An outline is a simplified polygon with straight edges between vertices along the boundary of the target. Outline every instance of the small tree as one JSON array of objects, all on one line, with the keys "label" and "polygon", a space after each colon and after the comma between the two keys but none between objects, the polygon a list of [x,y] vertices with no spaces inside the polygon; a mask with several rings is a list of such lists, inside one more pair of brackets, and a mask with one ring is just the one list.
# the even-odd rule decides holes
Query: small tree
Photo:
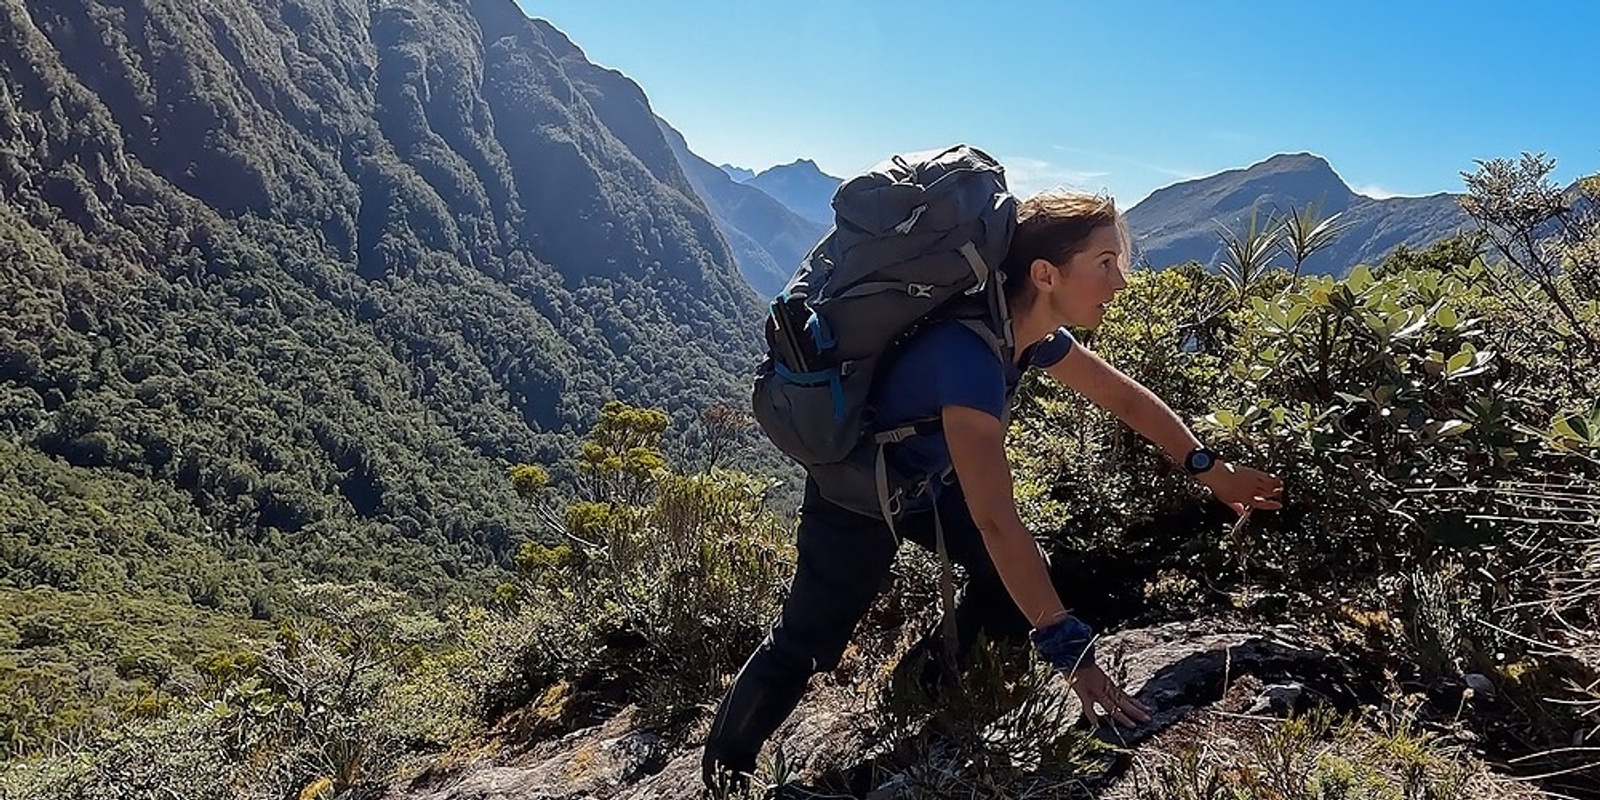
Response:
[{"label": "small tree", "polygon": [[[1477,172],[1463,174],[1469,193],[1461,200],[1464,210],[1477,221],[1488,242],[1508,266],[1535,285],[1550,300],[1572,335],[1579,341],[1590,358],[1600,358],[1600,337],[1593,327],[1592,315],[1580,313],[1572,282],[1562,277],[1569,272],[1592,276],[1600,259],[1600,210],[1596,209],[1593,180],[1580,182],[1577,197],[1571,197],[1549,178],[1557,162],[1542,155],[1525,153],[1517,160],[1499,158],[1480,162]],[[1502,279],[1500,288],[1509,296],[1519,297],[1514,285]]]},{"label": "small tree", "polygon": [[734,406],[719,403],[708,408],[699,416],[697,442],[707,471],[714,469],[725,460],[737,457],[748,444],[753,425],[750,414]]},{"label": "small tree", "polygon": [[[535,465],[514,466],[510,477],[516,490],[577,547],[530,541],[516,555],[522,580],[503,594],[518,641],[521,685],[533,687],[598,675],[622,682],[649,714],[679,715],[721,689],[720,680],[738,666],[764,632],[781,599],[793,558],[788,526],[768,514],[764,501],[771,482],[735,471],[716,470],[684,475],[666,462],[659,449],[669,418],[661,411],[610,402],[585,439],[578,459],[579,497],[558,512],[547,494],[549,474]],[[715,406],[701,420],[711,463],[724,459],[750,424],[739,411]],[[491,680],[483,691],[501,692]]]},{"label": "small tree", "polygon": [[667,466],[661,451],[662,437],[670,421],[667,413],[654,409],[634,407],[613,399],[602,407],[600,417],[583,443],[577,465],[581,490],[587,500],[599,503],[638,504],[651,496],[653,478]]}]

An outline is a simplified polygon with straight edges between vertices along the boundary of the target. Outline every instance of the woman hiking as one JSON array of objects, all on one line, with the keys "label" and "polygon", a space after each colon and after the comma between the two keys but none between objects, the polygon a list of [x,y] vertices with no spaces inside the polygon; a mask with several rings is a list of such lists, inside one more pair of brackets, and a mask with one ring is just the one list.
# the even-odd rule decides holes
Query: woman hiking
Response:
[{"label": "woman hiking", "polygon": [[834,669],[861,619],[884,584],[902,537],[933,550],[939,525],[949,557],[971,576],[955,609],[958,662],[963,662],[980,632],[992,640],[1030,638],[1040,656],[1070,680],[1089,721],[1132,726],[1149,720],[1147,709],[1117,686],[1095,662],[1090,626],[1067,611],[1051,581],[1043,553],[1018,516],[1004,443],[1008,405],[1024,370],[1039,369],[1109,411],[1162,450],[1235,511],[1278,508],[1283,482],[1273,475],[1226,461],[1205,446],[1161,399],[1075,341],[1068,327],[1093,329],[1101,323],[1108,303],[1127,285],[1130,242],[1125,220],[1108,196],[1059,191],[1040,194],[1017,205],[1015,228],[1000,268],[1014,336],[1015,355],[1007,364],[984,338],[957,320],[932,323],[909,340],[871,385],[875,424],[885,429],[932,416],[943,424],[885,447],[885,457],[904,474],[951,475],[918,497],[907,497],[893,525],[834,504],[808,476],[797,528],[797,567],[779,618],[741,670],[719,706],[705,745],[702,768],[708,787],[753,771],[760,748],[798,704],[813,673]]}]

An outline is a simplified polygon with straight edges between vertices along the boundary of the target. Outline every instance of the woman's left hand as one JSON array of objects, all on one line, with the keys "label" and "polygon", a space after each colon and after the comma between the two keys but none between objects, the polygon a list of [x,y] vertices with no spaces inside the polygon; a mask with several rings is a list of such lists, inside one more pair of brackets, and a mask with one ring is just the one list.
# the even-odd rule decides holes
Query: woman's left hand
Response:
[{"label": "woman's left hand", "polygon": [[1127,694],[1097,666],[1090,665],[1079,668],[1068,676],[1072,687],[1078,695],[1082,706],[1083,714],[1091,725],[1098,726],[1104,721],[1110,721],[1120,726],[1131,728],[1149,722],[1151,718],[1149,709],[1131,696]]},{"label": "woman's left hand", "polygon": [[1200,482],[1209,487],[1217,498],[1241,514],[1247,509],[1261,509],[1272,510],[1281,508],[1283,482],[1279,477],[1262,471],[1220,460],[1214,467],[1199,476]]}]

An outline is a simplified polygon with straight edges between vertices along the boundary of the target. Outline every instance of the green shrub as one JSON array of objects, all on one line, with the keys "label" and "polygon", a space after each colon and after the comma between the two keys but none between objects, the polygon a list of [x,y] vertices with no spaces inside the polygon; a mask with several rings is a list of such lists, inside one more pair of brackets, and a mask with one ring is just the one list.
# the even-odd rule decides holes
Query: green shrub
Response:
[{"label": "green shrub", "polygon": [[[174,796],[210,798],[278,798],[298,795],[303,788],[321,782],[338,792],[374,785],[392,771],[411,736],[395,688],[416,663],[420,645],[439,641],[438,624],[406,612],[403,595],[371,583],[353,586],[309,585],[298,587],[302,613],[284,624],[275,640],[257,652],[213,652],[201,660],[202,671],[218,683],[204,690],[178,695],[145,695],[113,725],[104,720],[77,746],[60,755],[19,758],[0,768],[0,789],[8,796],[99,798]],[[143,655],[128,659],[128,670],[170,672],[171,663]]]},{"label": "green shrub", "polygon": [[1240,314],[1229,374],[1233,403],[1202,418],[1201,431],[1225,442],[1245,459],[1283,473],[1290,512],[1300,520],[1271,536],[1272,551],[1261,556],[1284,573],[1326,577],[1330,566],[1372,574],[1410,569],[1425,560],[1436,544],[1483,543],[1494,533],[1473,518],[1470,495],[1425,491],[1478,485],[1510,475],[1510,463],[1531,453],[1533,441],[1519,432],[1515,388],[1507,384],[1480,320],[1466,314],[1477,292],[1463,276],[1429,271],[1397,272],[1378,278],[1358,267],[1346,281],[1310,277],[1271,299],[1257,299]]},{"label": "green shrub", "polygon": [[739,666],[775,618],[794,561],[788,527],[770,514],[764,499],[770,483],[748,475],[718,469],[683,475],[668,469],[659,449],[667,421],[663,413],[614,402],[607,405],[577,454],[581,498],[556,509],[541,468],[522,464],[511,471],[520,493],[535,504],[560,541],[524,543],[517,553],[518,580],[504,587],[505,606],[494,613],[465,615],[459,627],[465,652],[442,655],[423,671],[438,674],[446,662],[467,668],[445,692],[465,717],[491,717],[560,685],[604,686],[642,704],[648,717],[670,722],[709,699]]}]

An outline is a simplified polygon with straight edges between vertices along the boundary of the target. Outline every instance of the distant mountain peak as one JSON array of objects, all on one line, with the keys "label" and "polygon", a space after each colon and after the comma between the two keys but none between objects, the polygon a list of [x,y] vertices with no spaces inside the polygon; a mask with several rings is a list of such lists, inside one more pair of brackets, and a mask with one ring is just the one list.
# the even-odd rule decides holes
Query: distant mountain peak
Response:
[{"label": "distant mountain peak", "polygon": [[833,214],[831,204],[832,195],[842,181],[823,172],[812,159],[798,158],[792,163],[771,167],[759,173],[747,182],[780,201],[803,217],[825,225],[833,223]]},{"label": "distant mountain peak", "polygon": [[1276,154],[1243,170],[1243,175],[1247,177],[1293,175],[1303,176],[1301,178],[1323,184],[1341,194],[1350,192],[1348,184],[1338,174],[1326,158],[1309,152]]},{"label": "distant mountain peak", "polygon": [[[776,165],[760,172],[756,177],[781,172],[810,177],[817,176],[827,176],[813,160],[805,158],[797,158],[796,160],[787,164]],[[836,181],[839,179],[829,178]]]},{"label": "distant mountain peak", "polygon": [[1309,152],[1303,151],[1291,153],[1277,153],[1251,167],[1252,168],[1270,166],[1281,168],[1311,168],[1332,170],[1332,166],[1325,157]]},{"label": "distant mountain peak", "polygon": [[1240,226],[1255,212],[1283,215],[1314,204],[1320,217],[1340,213],[1347,227],[1333,244],[1306,262],[1306,271],[1342,274],[1358,263],[1375,263],[1400,243],[1417,248],[1459,231],[1467,222],[1453,196],[1443,194],[1420,198],[1374,199],[1354,191],[1323,156],[1308,152],[1278,153],[1251,165],[1185,181],[1158,190],[1129,210],[1128,219],[1141,253],[1153,266],[1161,267],[1190,260],[1211,266],[1226,258],[1217,233],[1217,224]]},{"label": "distant mountain peak", "polygon": [[657,117],[657,123],[673,148],[680,166],[711,214],[746,280],[759,295],[771,297],[781,290],[805,255],[826,230],[826,224],[808,220],[759,187],[748,182],[755,175],[752,171],[727,164],[715,166],[690,150],[684,137],[667,122]]},{"label": "distant mountain peak", "polygon": [[[1221,193],[1233,196],[1247,195],[1272,202],[1274,195],[1286,190],[1288,194],[1315,199],[1326,206],[1344,207],[1355,194],[1324,157],[1308,152],[1277,153],[1248,166],[1224,170],[1211,175],[1183,180],[1156,190],[1140,204],[1148,210],[1173,204],[1191,205],[1191,193],[1199,192],[1209,195],[1207,202],[1228,206],[1233,205],[1233,198],[1220,198]],[[1161,217],[1169,216],[1165,213],[1157,213]]]},{"label": "distant mountain peak", "polygon": [[728,163],[718,165],[721,170],[736,182],[743,183],[748,181],[755,177],[756,173],[750,169],[733,165]]}]

